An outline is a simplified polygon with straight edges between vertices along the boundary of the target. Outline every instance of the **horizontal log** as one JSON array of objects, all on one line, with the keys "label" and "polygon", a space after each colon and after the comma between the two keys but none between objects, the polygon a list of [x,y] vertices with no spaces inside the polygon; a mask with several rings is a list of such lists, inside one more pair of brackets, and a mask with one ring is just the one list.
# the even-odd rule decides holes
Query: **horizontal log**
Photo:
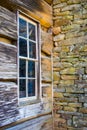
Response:
[{"label": "horizontal log", "polygon": [[27,126],[28,128],[29,129],[31,130],[33,128],[30,128],[34,126],[35,128],[33,129],[36,129],[39,124],[39,126],[40,128],[43,124],[45,126],[47,121],[48,124],[46,127],[47,129],[47,126],[50,128],[51,126],[52,128],[52,114],[51,113],[47,113],[45,114],[40,114],[37,116],[25,119],[20,121],[16,121],[16,123],[12,123],[9,125],[5,125],[7,126],[2,127],[2,129],[6,129],[9,130],[7,129],[13,130],[18,129],[16,130],[21,129],[23,129],[24,126],[24,130]]},{"label": "horizontal log", "polygon": [[17,28],[16,15],[10,11],[0,6],[0,33],[1,37],[3,34],[3,36],[8,37],[12,39],[17,39]]},{"label": "horizontal log", "polygon": [[17,65],[16,60],[16,52],[17,48],[15,46],[8,44],[7,44],[0,42],[0,79],[16,79],[17,77],[17,66],[16,63]]},{"label": "horizontal log", "polygon": [[0,37],[0,42],[7,43],[7,44],[11,44],[11,40],[8,40],[10,39]]},{"label": "horizontal log", "polygon": [[45,0],[48,4],[52,4],[52,0]]},{"label": "horizontal log", "polygon": [[50,27],[52,24],[52,7],[49,5],[43,0],[36,0],[38,1],[34,0],[28,0],[30,1],[24,0],[2,0],[0,4],[5,7],[11,10],[18,10],[18,9],[22,11],[32,17],[38,20],[39,22],[40,20],[41,25],[42,25],[46,27]]}]

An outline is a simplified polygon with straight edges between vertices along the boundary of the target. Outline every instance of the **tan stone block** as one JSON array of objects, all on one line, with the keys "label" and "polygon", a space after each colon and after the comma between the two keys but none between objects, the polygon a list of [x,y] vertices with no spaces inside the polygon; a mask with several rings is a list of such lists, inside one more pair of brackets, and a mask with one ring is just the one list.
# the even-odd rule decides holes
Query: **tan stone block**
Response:
[{"label": "tan stone block", "polygon": [[[68,4],[64,2],[65,3],[61,3],[61,1],[59,0],[55,0],[56,2],[54,6],[53,5],[53,9],[58,8],[56,9],[64,7]],[[53,4],[54,2],[54,0],[53,0]],[[59,4],[58,5],[58,3],[59,3]]]},{"label": "tan stone block", "polygon": [[51,55],[53,47],[52,36],[51,34],[44,31],[41,31],[41,41],[42,39],[41,44],[42,42],[41,47],[42,52],[46,53],[47,55]]},{"label": "tan stone block", "polygon": [[62,2],[67,2],[67,0],[59,0]]},{"label": "tan stone block", "polygon": [[66,62],[61,62],[61,65],[63,69],[68,67],[72,67],[72,63]]},{"label": "tan stone block", "polygon": [[60,68],[53,68],[53,71],[60,71],[62,69]]},{"label": "tan stone block", "polygon": [[63,68],[62,63],[56,61],[55,63],[54,61],[53,67],[58,68]]},{"label": "tan stone block", "polygon": [[58,53],[61,52],[61,47],[56,47],[53,49],[53,53],[54,52]]},{"label": "tan stone block", "polygon": [[[64,17],[69,15],[72,13],[70,11],[66,11],[64,12],[59,12],[58,11],[57,16],[64,16]],[[71,17],[72,16],[70,16],[70,17]]]},{"label": "tan stone block", "polygon": [[70,23],[70,19],[68,19],[64,18],[60,19],[56,18],[58,19],[54,21],[54,26],[57,26],[55,27],[60,26],[66,25]]},{"label": "tan stone block", "polygon": [[53,81],[53,85],[55,85],[59,84],[60,81],[59,80],[57,81]]},{"label": "tan stone block", "polygon": [[61,79],[66,80],[78,79],[78,76],[76,75],[61,75]]},{"label": "tan stone block", "polygon": [[61,31],[61,28],[59,27],[53,27],[53,31],[52,29],[54,35],[58,35]]},{"label": "tan stone block", "polygon": [[87,12],[85,15],[84,13],[82,17],[84,18],[82,19],[87,19]]},{"label": "tan stone block", "polygon": [[[57,126],[61,128],[65,128],[67,127],[66,124],[66,120],[62,118],[59,118],[53,121],[58,123],[58,125]],[[60,126],[61,123],[61,127]]]},{"label": "tan stone block", "polygon": [[52,82],[52,72],[51,71],[47,72],[48,71],[43,71],[42,73],[41,71],[42,81],[45,82]]},{"label": "tan stone block", "polygon": [[69,103],[68,106],[73,107],[82,107],[82,103]]},{"label": "tan stone block", "polygon": [[74,85],[74,80],[61,80],[60,83],[60,85],[65,86]]},{"label": "tan stone block", "polygon": [[45,97],[51,97],[52,95],[52,88],[50,87],[42,87],[42,96]]},{"label": "tan stone block", "polygon": [[62,52],[69,52],[71,50],[69,48],[71,47],[65,46],[62,47]]},{"label": "tan stone block", "polygon": [[79,49],[80,52],[85,52],[86,51],[87,53],[87,45],[83,45],[85,46],[81,46]]},{"label": "tan stone block", "polygon": [[57,104],[63,106],[67,106],[68,103],[66,102],[57,102]]},{"label": "tan stone block", "polygon": [[71,16],[65,15],[64,18],[69,20],[73,20],[74,19],[73,15]]},{"label": "tan stone block", "polygon": [[64,6],[66,7],[62,8],[62,11],[67,11],[75,9],[75,10],[81,8],[81,5],[79,4],[71,4],[73,5]]},{"label": "tan stone block", "polygon": [[62,2],[59,0],[53,0],[53,5],[60,4]]},{"label": "tan stone block", "polygon": [[41,58],[41,67],[42,71],[51,71],[52,69],[51,63],[51,59],[45,58]]},{"label": "tan stone block", "polygon": [[54,93],[54,97],[61,98],[63,98],[63,93],[55,92]]},{"label": "tan stone block", "polygon": [[87,4],[84,4],[84,8],[87,9]]},{"label": "tan stone block", "polygon": [[54,37],[54,41],[59,41],[64,40],[65,35],[64,34],[60,34],[55,36]]},{"label": "tan stone block", "polygon": [[67,3],[70,4],[77,4],[81,2],[81,0],[68,0]]},{"label": "tan stone block", "polygon": [[77,109],[72,107],[66,107],[65,105],[64,110],[64,111],[75,112],[77,111]]},{"label": "tan stone block", "polygon": [[59,111],[57,110],[62,110],[63,108],[63,106],[56,104],[55,104],[53,109]]},{"label": "tan stone block", "polygon": [[85,128],[78,128],[68,127],[68,130],[83,130]]},{"label": "tan stone block", "polygon": [[59,81],[60,80],[60,76],[58,72],[53,72],[53,81]]},{"label": "tan stone block", "polygon": [[80,25],[76,24],[71,24],[73,25],[68,25],[64,27],[62,27],[62,31],[70,31],[71,30],[76,31],[80,29]]},{"label": "tan stone block", "polygon": [[71,38],[61,41],[58,43],[60,47],[61,46],[65,46],[63,45],[67,46],[75,44],[79,44],[78,45],[82,43],[86,43],[87,41],[87,36],[82,36],[80,37],[76,38],[78,37],[72,38]]},{"label": "tan stone block", "polygon": [[66,120],[62,118],[58,118],[57,121],[55,118],[54,122],[55,121],[63,123],[66,123]]},{"label": "tan stone block", "polygon": [[72,68],[67,68],[63,70],[61,70],[60,74],[75,74],[76,72],[76,68],[70,67]]},{"label": "tan stone block", "polygon": [[81,14],[74,14],[74,20],[78,19],[82,19],[83,17],[83,15]]},{"label": "tan stone block", "polygon": [[57,127],[58,127],[58,122],[56,121],[54,121],[54,126]]},{"label": "tan stone block", "polygon": [[63,53],[60,57],[62,62],[68,62],[74,64],[77,62],[78,62],[78,58],[72,57],[64,57],[64,55]]},{"label": "tan stone block", "polygon": [[71,88],[70,86],[66,88],[66,92],[70,93],[74,92],[74,88]]},{"label": "tan stone block", "polygon": [[87,66],[85,69],[85,73],[87,74]]},{"label": "tan stone block", "polygon": [[59,13],[60,12],[60,8],[56,8],[54,9],[53,10],[53,15],[55,15]]},{"label": "tan stone block", "polygon": [[53,64],[55,62],[59,62],[60,60],[60,58],[58,57],[54,57],[53,60]]},{"label": "tan stone block", "polygon": [[53,55],[53,57],[56,57],[54,58],[59,57],[59,53],[54,52]]},{"label": "tan stone block", "polygon": [[[66,39],[71,38],[82,36],[84,35],[84,32],[75,32],[75,31],[71,33],[69,32],[66,33],[66,38],[65,36]],[[79,22],[81,21],[79,21],[78,24],[81,24]]]},{"label": "tan stone block", "polygon": [[67,130],[67,128],[62,128],[58,127],[60,128],[54,126],[54,130]]},{"label": "tan stone block", "polygon": [[87,114],[87,108],[81,108],[80,107],[79,112],[86,114]]},{"label": "tan stone block", "polygon": [[57,119],[57,118],[61,117],[59,116],[61,115],[54,112],[53,115],[54,117],[53,118]]}]

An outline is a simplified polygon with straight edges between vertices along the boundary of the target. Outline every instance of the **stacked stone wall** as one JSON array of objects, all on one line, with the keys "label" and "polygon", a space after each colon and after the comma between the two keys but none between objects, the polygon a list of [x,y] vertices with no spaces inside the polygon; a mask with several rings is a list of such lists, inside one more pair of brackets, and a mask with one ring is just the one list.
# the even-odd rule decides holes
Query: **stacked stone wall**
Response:
[{"label": "stacked stone wall", "polygon": [[54,130],[86,130],[87,128],[87,0],[53,0],[53,39],[54,43],[53,56],[53,81],[54,101],[53,100],[54,107]]}]

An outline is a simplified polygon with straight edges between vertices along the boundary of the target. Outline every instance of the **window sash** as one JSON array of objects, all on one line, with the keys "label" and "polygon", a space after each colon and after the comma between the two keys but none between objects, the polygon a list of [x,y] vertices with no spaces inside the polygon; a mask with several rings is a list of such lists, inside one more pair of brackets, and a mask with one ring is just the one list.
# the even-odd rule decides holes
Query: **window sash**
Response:
[{"label": "window sash", "polygon": [[[28,99],[32,100],[33,99],[37,99],[37,76],[38,78],[37,74],[38,62],[38,48],[37,33],[37,23],[34,22],[23,16],[19,15],[19,18],[21,18],[27,22],[27,36],[26,38],[21,36],[18,37],[18,50],[19,48],[19,39],[21,38],[26,40],[27,42],[27,50],[28,54],[27,57],[21,56],[19,54],[19,60],[21,59],[24,59],[26,63],[26,77],[22,77],[18,76],[18,83],[20,79],[25,79],[26,81],[26,97],[21,98],[19,98],[23,100]],[[29,78],[31,80],[35,80],[35,96],[29,97],[28,94],[28,82]],[[35,33],[36,37],[35,35],[36,38],[36,41],[32,40],[28,38],[29,34],[28,36],[29,32],[28,34],[28,24],[30,23],[34,25],[36,29],[34,30],[36,31]],[[28,61],[33,61],[35,64],[35,77],[28,77]],[[36,44],[36,58],[30,58],[29,55],[29,42],[34,42],[32,43]],[[20,61],[19,61],[19,65],[20,65]]]}]

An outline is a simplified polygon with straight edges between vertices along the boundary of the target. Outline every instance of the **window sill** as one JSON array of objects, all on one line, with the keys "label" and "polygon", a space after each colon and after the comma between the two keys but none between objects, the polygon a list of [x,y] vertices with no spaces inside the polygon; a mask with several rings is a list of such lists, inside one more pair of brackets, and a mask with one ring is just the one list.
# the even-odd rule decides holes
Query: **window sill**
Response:
[{"label": "window sill", "polygon": [[19,99],[19,107],[21,107],[34,104],[40,103],[42,101],[40,99],[36,99],[34,100],[30,100],[20,101]]}]

